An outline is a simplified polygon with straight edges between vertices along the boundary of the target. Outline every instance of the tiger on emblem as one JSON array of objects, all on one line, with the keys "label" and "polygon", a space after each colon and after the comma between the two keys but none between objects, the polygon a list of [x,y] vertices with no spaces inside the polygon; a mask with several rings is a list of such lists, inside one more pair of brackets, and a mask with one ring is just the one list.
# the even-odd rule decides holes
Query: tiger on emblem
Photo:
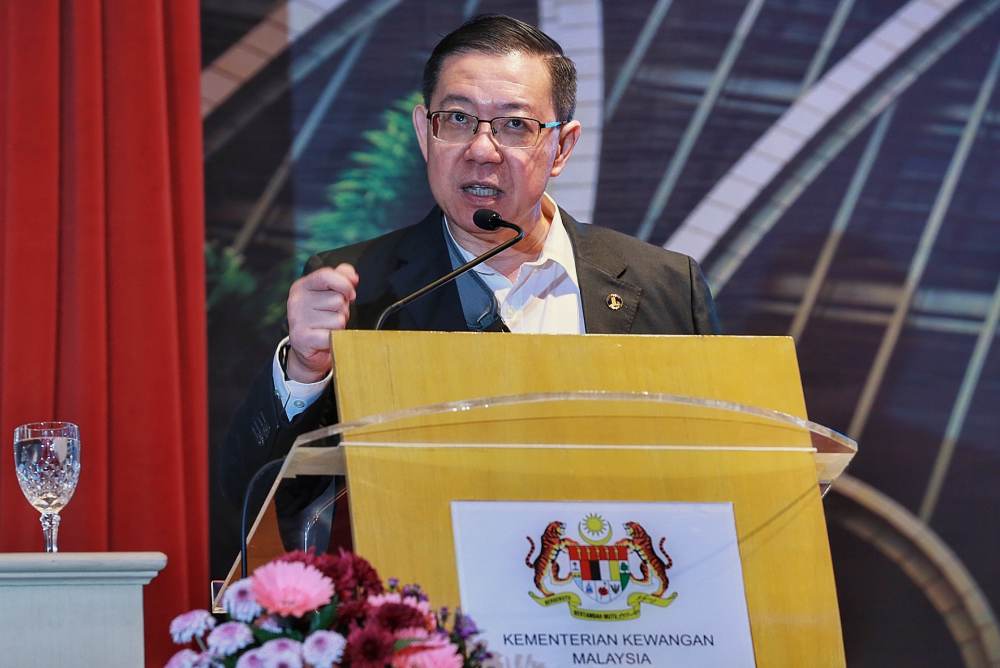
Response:
[{"label": "tiger on emblem", "polygon": [[534,570],[534,583],[538,590],[546,597],[554,595],[545,585],[544,578],[547,573],[551,573],[552,581],[557,584],[564,584],[573,580],[572,575],[562,578],[556,559],[560,552],[569,544],[577,544],[572,540],[564,537],[565,527],[564,523],[557,521],[552,521],[547,526],[540,539],[539,553],[533,562],[531,556],[535,550],[535,545],[530,536],[526,536],[530,547],[525,559],[526,566]]},{"label": "tiger on emblem", "polygon": [[664,550],[665,537],[661,538],[659,544],[660,551],[666,559],[666,563],[660,559],[656,552],[651,538],[641,525],[632,521],[623,523],[629,537],[625,542],[628,546],[640,559],[641,563],[640,567],[641,577],[637,578],[633,574],[633,581],[637,584],[648,584],[650,580],[650,566],[660,580],[660,585],[651,595],[658,598],[668,589],[669,581],[666,570],[672,567],[672,558]]}]

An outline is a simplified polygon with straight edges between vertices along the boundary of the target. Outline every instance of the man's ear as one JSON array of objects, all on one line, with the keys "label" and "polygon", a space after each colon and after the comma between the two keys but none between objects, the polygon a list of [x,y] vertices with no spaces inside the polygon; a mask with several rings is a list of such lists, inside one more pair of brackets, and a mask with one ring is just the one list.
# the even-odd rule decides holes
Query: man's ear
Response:
[{"label": "man's ear", "polygon": [[582,124],[577,120],[573,120],[560,128],[559,138],[557,146],[557,152],[550,173],[551,178],[559,175],[564,168],[582,132]]},{"label": "man's ear", "polygon": [[412,115],[412,120],[414,128],[421,151],[426,162],[428,156],[428,126],[427,109],[422,105],[416,105],[413,110]]}]

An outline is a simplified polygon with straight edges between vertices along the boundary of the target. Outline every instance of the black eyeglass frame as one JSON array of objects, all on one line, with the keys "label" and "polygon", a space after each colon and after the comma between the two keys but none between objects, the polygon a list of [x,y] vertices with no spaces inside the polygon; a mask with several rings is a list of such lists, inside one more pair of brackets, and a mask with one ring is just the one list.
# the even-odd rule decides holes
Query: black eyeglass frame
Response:
[{"label": "black eyeglass frame", "polygon": [[[435,132],[434,117],[447,114],[461,114],[476,121],[471,127],[471,131],[466,141],[473,139],[478,133],[479,128],[482,123],[487,123],[490,127],[491,134],[499,146],[503,146],[507,148],[532,148],[537,145],[543,130],[559,127],[568,124],[568,120],[544,122],[531,117],[509,116],[502,116],[489,119],[482,119],[473,114],[457,110],[437,110],[439,111],[428,112],[426,116],[431,125],[431,133],[433,138],[444,143],[462,143],[439,138]],[[525,146],[507,146],[496,139],[499,130],[492,124],[499,120],[509,120],[532,121],[540,125],[532,144]]]}]

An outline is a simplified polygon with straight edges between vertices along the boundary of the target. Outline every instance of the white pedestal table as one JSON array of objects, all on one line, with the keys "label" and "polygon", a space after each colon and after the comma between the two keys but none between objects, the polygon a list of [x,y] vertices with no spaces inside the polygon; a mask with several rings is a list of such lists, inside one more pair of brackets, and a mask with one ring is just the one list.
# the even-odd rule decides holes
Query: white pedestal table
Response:
[{"label": "white pedestal table", "polygon": [[142,589],[166,565],[166,555],[157,552],[69,553],[42,553],[0,553],[0,664],[23,668],[50,668],[54,666],[92,666],[134,668],[144,665]]}]

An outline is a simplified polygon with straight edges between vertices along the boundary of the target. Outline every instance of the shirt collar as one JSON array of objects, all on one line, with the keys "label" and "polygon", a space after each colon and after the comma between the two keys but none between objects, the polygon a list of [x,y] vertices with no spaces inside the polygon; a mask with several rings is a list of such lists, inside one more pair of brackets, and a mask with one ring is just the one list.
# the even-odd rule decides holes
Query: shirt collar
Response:
[{"label": "shirt collar", "polygon": [[[559,207],[548,193],[543,193],[542,207],[548,213],[551,209],[551,223],[541,251],[537,259],[533,261],[525,263],[525,267],[542,267],[549,261],[558,265],[570,278],[574,285],[579,288],[572,245],[563,223]],[[448,225],[446,217],[443,213],[442,218],[446,232],[454,243],[465,261],[470,261],[476,256],[462,246],[454,237]],[[500,277],[498,273],[485,264],[475,267],[475,271],[485,277]]]}]

